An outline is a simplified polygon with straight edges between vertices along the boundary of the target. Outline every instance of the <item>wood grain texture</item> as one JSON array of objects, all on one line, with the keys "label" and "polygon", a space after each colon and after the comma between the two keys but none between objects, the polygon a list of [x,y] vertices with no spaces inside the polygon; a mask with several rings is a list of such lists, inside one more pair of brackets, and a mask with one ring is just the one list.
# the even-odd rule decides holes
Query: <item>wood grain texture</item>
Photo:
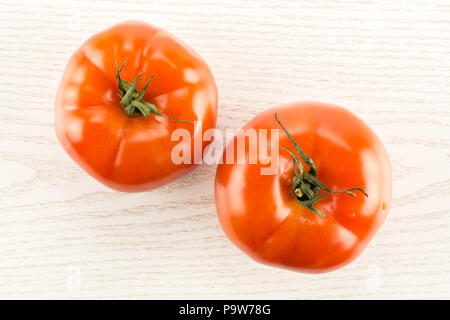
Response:
[{"label": "wood grain texture", "polygon": [[[260,1],[124,1],[0,1],[0,200],[0,298],[263,298],[268,299],[363,298],[450,298],[450,4],[449,0],[373,1]],[[124,194],[109,190],[85,174],[65,153],[57,142],[53,128],[53,108],[56,89],[68,58],[87,37],[113,24],[130,18],[143,20],[168,29],[193,47],[211,66],[219,88],[219,128],[239,128],[264,108],[298,100],[316,100],[330,102],[347,107],[368,123],[382,139],[391,157],[394,175],[393,205],[388,219],[361,257],[346,268],[324,275],[305,275],[268,267],[253,262],[230,243],[221,230],[215,211],[213,187],[214,166],[203,165],[176,182],[155,191],[136,194]]]}]

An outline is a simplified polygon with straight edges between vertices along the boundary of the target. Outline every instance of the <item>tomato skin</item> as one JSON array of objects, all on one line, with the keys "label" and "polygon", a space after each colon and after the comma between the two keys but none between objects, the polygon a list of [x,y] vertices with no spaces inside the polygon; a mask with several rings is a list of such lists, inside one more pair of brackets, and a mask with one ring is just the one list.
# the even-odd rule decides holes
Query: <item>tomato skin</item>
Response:
[{"label": "tomato skin", "polygon": [[[215,194],[217,213],[224,232],[234,244],[255,260],[262,263],[307,273],[320,273],[332,271],[349,263],[359,256],[385,220],[391,204],[392,186],[392,177],[390,161],[382,144],[376,135],[361,119],[342,107],[318,102],[296,102],[263,111],[245,125],[243,129],[281,129],[274,117],[275,113],[306,154],[317,164],[317,178],[332,190],[341,190],[353,187],[363,188],[368,194],[367,199],[362,193],[356,192],[356,198],[342,193],[330,195],[315,203],[315,207],[327,216],[321,217],[297,202],[292,191],[292,179],[294,175],[292,155],[280,149],[279,168],[274,175],[261,175],[260,169],[268,165],[254,164],[225,164],[225,154],[233,148],[235,157],[239,157],[236,143],[237,137],[225,148],[224,163],[218,166],[215,182]],[[286,135],[280,130],[279,145],[295,153],[295,148]],[[248,143],[246,143],[246,152],[242,156],[248,157]]]},{"label": "tomato skin", "polygon": [[[192,159],[209,144],[203,141],[201,148],[194,148],[194,141],[202,141],[200,126],[205,130],[215,127],[217,112],[218,97],[216,84],[209,68],[202,58],[185,44],[167,31],[143,22],[129,21],[114,26],[91,37],[73,54],[67,65],[56,96],[55,107],[55,130],[59,141],[70,156],[88,173],[106,186],[119,191],[134,192],[149,190],[166,184],[180,177],[193,168],[194,164],[174,164],[171,158],[172,148],[180,142],[171,140],[171,133],[178,128],[186,128],[191,134],[191,151]],[[152,75],[154,76],[144,96],[144,100],[154,104],[160,112],[172,118],[189,120],[196,123],[172,121],[154,114],[147,117],[126,115],[120,103],[121,98],[117,96],[116,63],[120,66],[127,60],[121,75],[122,79],[133,82],[141,69],[143,72],[137,86],[139,92]]]}]

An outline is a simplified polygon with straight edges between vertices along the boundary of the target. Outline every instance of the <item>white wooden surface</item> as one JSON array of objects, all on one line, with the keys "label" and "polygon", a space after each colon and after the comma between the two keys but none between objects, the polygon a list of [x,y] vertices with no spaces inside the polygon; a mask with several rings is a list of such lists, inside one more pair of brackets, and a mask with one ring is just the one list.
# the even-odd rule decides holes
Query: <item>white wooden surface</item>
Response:
[{"label": "white wooden surface", "polygon": [[[450,127],[450,4],[449,0],[274,1],[111,1],[18,1],[0,0],[0,298],[263,298],[267,299],[356,298],[450,298]],[[393,206],[389,218],[361,257],[343,270],[323,275],[305,275],[268,267],[255,263],[233,246],[224,235],[216,217],[213,190],[215,167],[204,165],[172,184],[154,191],[137,194],[121,194],[105,188],[86,174],[69,158],[58,144],[53,131],[53,108],[55,92],[67,60],[75,49],[90,35],[120,21],[132,18],[144,20],[170,30],[198,51],[211,66],[219,88],[219,128],[239,128],[262,109],[291,101],[311,99],[343,105],[359,115],[379,134],[391,157],[394,174]]]}]

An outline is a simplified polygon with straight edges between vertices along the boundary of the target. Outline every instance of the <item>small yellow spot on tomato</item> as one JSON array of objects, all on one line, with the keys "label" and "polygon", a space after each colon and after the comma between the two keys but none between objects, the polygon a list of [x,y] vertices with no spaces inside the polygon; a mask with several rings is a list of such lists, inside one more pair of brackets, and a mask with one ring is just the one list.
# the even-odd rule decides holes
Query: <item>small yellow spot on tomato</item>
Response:
[{"label": "small yellow spot on tomato", "polygon": [[387,207],[387,204],[384,202],[383,201],[382,208],[384,211]]}]

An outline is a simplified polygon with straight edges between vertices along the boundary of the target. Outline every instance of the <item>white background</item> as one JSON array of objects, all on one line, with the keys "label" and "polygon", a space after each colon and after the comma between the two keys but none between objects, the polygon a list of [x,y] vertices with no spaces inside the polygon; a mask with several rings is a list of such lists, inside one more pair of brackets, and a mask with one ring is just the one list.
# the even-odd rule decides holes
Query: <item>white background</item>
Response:
[{"label": "white background", "polygon": [[[212,1],[19,1],[0,0],[0,298],[263,298],[267,299],[354,298],[450,298],[450,218],[449,214],[450,168],[450,4],[449,0],[425,1]],[[210,64],[219,88],[219,128],[239,128],[263,109],[292,101],[309,99],[330,102],[347,107],[367,122],[382,139],[391,157],[394,176],[393,204],[388,219],[360,258],[344,269],[324,275],[306,275],[260,265],[247,257],[231,244],[223,233],[216,216],[213,189],[215,167],[203,165],[179,180],[158,190],[137,194],[125,194],[111,191],[84,173],[65,153],[56,141],[53,126],[55,92],[68,58],[88,36],[125,19],[140,19],[168,29],[193,47]]]}]

